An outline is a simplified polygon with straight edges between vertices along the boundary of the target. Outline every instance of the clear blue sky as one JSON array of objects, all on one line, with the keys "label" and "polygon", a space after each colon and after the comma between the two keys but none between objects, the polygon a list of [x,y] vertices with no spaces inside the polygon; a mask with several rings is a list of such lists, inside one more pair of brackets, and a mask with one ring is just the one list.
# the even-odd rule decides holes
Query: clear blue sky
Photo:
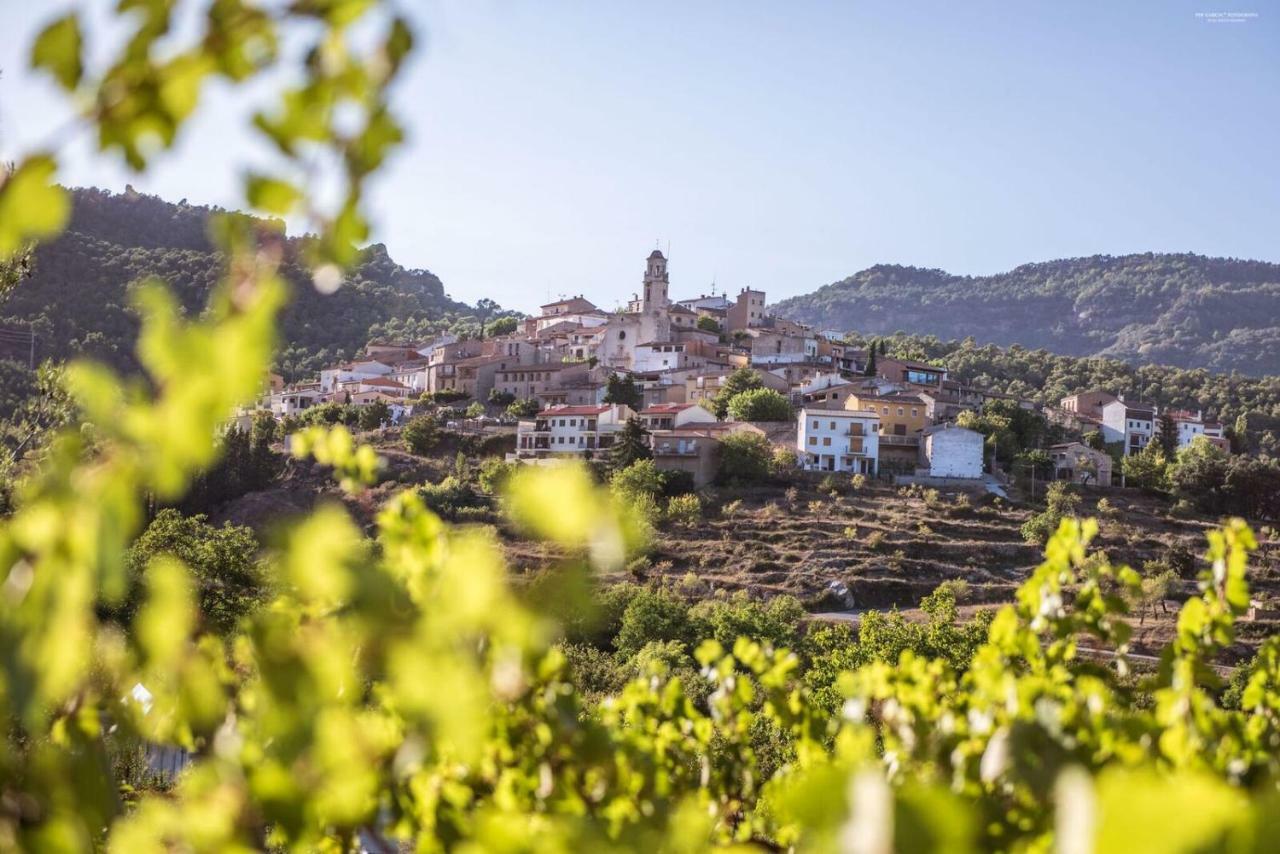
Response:
[{"label": "clear blue sky", "polygon": [[[590,2],[583,0],[412,2],[423,49],[396,94],[411,137],[374,189],[375,235],[401,263],[436,271],[452,295],[471,301],[486,296],[528,311],[552,295],[582,293],[609,307],[636,289],[655,238],[670,246],[673,296],[705,292],[714,276],[721,288],[763,287],[771,300],[808,291],[880,261],[973,273],[998,272],[1028,261],[1101,253],[1175,250],[1280,261],[1280,2],[1273,0],[1107,2],[929,2],[890,0],[829,2]],[[65,181],[121,189],[125,183],[176,200],[231,205],[238,199],[238,175],[257,149],[235,131],[245,100],[219,98],[152,175],[140,178],[69,147]],[[8,157],[63,121],[48,86],[22,71],[23,43],[61,5],[0,0],[0,153]],[[1208,23],[1197,11],[1256,12],[1242,24]]]}]

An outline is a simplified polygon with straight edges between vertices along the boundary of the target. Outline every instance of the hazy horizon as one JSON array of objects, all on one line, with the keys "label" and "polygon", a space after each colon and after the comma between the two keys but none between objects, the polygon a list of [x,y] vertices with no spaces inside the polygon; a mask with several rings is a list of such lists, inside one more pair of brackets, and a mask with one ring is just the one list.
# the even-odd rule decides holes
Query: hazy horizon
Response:
[{"label": "hazy horizon", "polygon": [[[1038,5],[891,3],[560,5],[483,1],[417,3],[412,9],[423,48],[394,98],[410,138],[372,189],[373,236],[400,264],[433,270],[453,297],[473,303],[483,296],[528,312],[550,296],[581,293],[609,308],[637,289],[647,252],[670,245],[673,297],[757,286],[773,301],[807,292],[881,262],[942,269],[954,274],[987,275],[1057,258],[1169,251],[1280,262],[1280,167],[1274,150],[1280,103],[1280,26],[1268,7],[1236,23],[1210,23],[1200,2]],[[238,207],[239,174],[265,151],[242,127],[253,93],[233,99],[215,89],[208,110],[145,178],[92,164],[82,139],[64,148],[63,183],[122,190],[126,184],[173,201]],[[67,3],[8,8],[0,50],[0,155],[6,158],[49,137],[68,117],[46,82],[24,70],[23,44]]]}]

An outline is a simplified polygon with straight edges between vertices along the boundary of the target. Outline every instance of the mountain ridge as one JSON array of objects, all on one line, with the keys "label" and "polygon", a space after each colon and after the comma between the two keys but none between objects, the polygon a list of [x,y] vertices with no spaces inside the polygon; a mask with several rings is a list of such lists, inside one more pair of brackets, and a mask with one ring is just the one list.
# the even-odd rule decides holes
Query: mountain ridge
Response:
[{"label": "mountain ridge", "polygon": [[880,263],[807,294],[781,301],[772,307],[776,314],[826,329],[855,330],[864,335],[882,335],[902,330],[957,339],[972,337],[979,342],[1040,348],[1072,356],[1107,356],[1137,363],[1155,363],[1257,375],[1280,373],[1280,264],[1244,259],[1211,257],[1190,253],[1138,253],[1126,255],[1099,255],[1025,263],[1007,272],[985,276],[957,275],[942,270]]},{"label": "mountain ridge", "polygon": [[[224,209],[170,201],[129,190],[119,194],[93,188],[72,188],[72,213],[66,231],[37,249],[32,274],[0,301],[0,327],[35,330],[38,360],[90,356],[126,372],[137,368],[133,353],[139,323],[127,297],[135,282],[154,276],[166,281],[188,314],[199,313],[222,274],[226,260],[209,237],[210,219]],[[481,300],[474,306],[449,298],[439,277],[427,270],[406,268],[395,262],[384,244],[370,244],[337,293],[322,295],[312,286],[309,273],[298,257],[302,239],[290,236],[280,274],[292,285],[293,297],[281,315],[278,370],[290,379],[311,375],[326,363],[352,357],[373,337],[423,338],[448,329],[466,328],[477,332],[484,322],[504,312],[493,300]]]}]

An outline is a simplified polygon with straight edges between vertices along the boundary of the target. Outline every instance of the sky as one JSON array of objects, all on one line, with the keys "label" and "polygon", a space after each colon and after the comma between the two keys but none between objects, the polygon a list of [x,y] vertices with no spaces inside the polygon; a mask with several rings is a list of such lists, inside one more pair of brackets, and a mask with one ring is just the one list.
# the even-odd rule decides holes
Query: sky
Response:
[{"label": "sky", "polygon": [[[409,139],[371,188],[373,235],[404,266],[431,269],[453,297],[531,311],[549,298],[580,293],[610,309],[639,288],[646,255],[656,246],[669,251],[673,298],[759,287],[773,300],[807,292],[877,263],[898,263],[980,275],[1060,257],[1164,250],[1280,261],[1280,0],[1107,2],[807,0],[407,0],[421,48],[394,95]],[[92,152],[86,139],[61,140],[68,115],[50,84],[24,70],[25,47],[47,19],[68,6],[105,7],[107,0],[76,3],[0,1],[0,157],[58,140],[63,183],[122,189],[127,185],[177,201],[237,207],[241,175],[265,150],[244,127],[253,97],[214,91],[206,110],[149,174],[138,175]]]}]

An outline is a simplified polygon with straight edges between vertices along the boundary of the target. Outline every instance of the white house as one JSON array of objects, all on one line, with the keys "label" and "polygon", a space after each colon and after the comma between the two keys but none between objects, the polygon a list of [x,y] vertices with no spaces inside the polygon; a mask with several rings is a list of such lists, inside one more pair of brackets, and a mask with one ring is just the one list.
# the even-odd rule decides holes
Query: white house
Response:
[{"label": "white house", "polygon": [[516,459],[561,456],[576,456],[590,458],[600,451],[607,451],[612,445],[613,435],[623,428],[628,418],[635,414],[624,404],[592,406],[553,406],[538,413],[534,420],[523,420],[518,423]]},{"label": "white house", "polygon": [[705,359],[691,355],[684,342],[668,341],[655,341],[637,345],[634,349],[632,369],[637,372],[660,372],[695,367],[705,363]]},{"label": "white house", "polygon": [[813,408],[803,408],[799,415],[796,441],[797,453],[801,467],[806,470],[852,472],[873,475],[877,472],[879,452],[879,418],[875,413],[863,411]]},{"label": "white house", "polygon": [[393,372],[392,366],[373,360],[364,360],[336,366],[322,370],[320,376],[320,386],[322,391],[332,391],[340,383],[354,380],[369,379],[376,377],[386,377]]},{"label": "white house", "polygon": [[919,462],[918,475],[942,478],[981,478],[983,470],[984,437],[981,433],[949,423],[931,425],[922,431],[922,440],[919,447]]},{"label": "white house", "polygon": [[326,396],[315,384],[308,384],[303,386],[289,387],[269,395],[268,400],[268,407],[274,417],[281,418],[298,413],[323,401]]},{"label": "white house", "polygon": [[1155,409],[1152,405],[1127,403],[1121,398],[1103,405],[1102,410],[1102,430],[1104,438],[1107,442],[1123,441],[1124,456],[1140,452],[1152,438],[1155,432]]}]

